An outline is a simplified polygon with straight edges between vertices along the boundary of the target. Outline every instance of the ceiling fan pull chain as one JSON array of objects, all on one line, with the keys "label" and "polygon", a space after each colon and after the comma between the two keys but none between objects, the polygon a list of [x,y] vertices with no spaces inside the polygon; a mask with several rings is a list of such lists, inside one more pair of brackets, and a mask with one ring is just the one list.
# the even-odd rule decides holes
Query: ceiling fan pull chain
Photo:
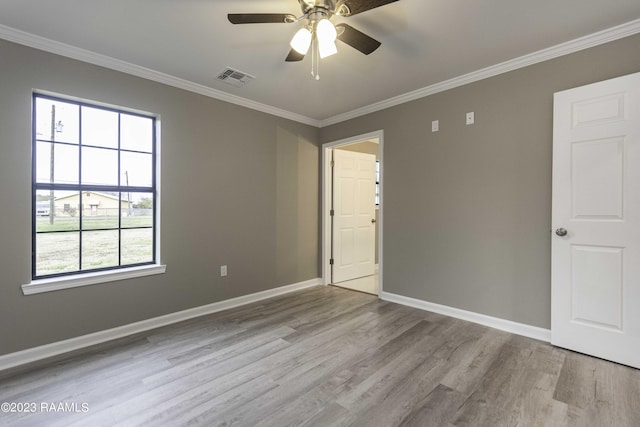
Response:
[{"label": "ceiling fan pull chain", "polygon": [[316,33],[314,32],[312,43],[312,68],[311,73],[313,77],[317,80],[321,79],[320,78],[319,73],[319,59],[318,54],[319,56],[318,47],[318,42]]},{"label": "ceiling fan pull chain", "polygon": [[317,73],[317,66],[316,49],[317,39],[316,41],[315,31],[313,36],[311,57],[312,61],[312,68],[311,73],[313,77],[316,77]]}]

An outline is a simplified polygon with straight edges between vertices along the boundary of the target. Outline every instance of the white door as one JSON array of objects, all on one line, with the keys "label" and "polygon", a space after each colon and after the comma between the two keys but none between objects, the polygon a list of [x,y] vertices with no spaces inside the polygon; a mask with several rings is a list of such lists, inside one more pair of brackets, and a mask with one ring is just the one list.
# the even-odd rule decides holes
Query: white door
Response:
[{"label": "white door", "polygon": [[640,369],[640,73],[639,73],[554,94],[554,107],[552,249],[552,344],[635,367]]},{"label": "white door", "polygon": [[375,155],[335,149],[333,155],[334,162],[333,175],[333,271],[332,282],[336,283],[374,274],[375,266]]}]

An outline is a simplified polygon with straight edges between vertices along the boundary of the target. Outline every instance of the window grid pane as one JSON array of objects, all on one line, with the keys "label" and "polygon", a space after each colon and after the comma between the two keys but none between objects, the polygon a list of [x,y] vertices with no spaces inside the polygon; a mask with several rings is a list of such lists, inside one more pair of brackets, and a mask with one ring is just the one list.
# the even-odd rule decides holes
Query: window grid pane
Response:
[{"label": "window grid pane", "polygon": [[[155,263],[155,118],[58,98],[34,94],[33,175],[33,256],[32,278],[51,277]],[[64,129],[65,138],[58,140]],[[44,135],[48,128],[51,135]]]}]

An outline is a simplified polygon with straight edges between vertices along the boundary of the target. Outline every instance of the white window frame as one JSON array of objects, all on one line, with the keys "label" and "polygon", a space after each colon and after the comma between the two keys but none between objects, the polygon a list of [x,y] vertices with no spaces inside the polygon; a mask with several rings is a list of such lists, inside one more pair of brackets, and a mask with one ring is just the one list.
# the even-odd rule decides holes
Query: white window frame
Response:
[{"label": "white window frame", "polygon": [[[32,96],[33,102],[39,96],[59,99],[64,102],[66,101],[116,110],[125,113],[139,114],[154,117],[155,123],[155,145],[154,149],[155,165],[155,207],[154,211],[155,221],[154,234],[155,250],[154,257],[155,263],[151,264],[87,272],[82,272],[61,276],[33,279],[28,283],[21,285],[22,290],[24,295],[28,295],[111,282],[146,276],[162,274],[166,273],[166,265],[161,264],[161,241],[160,237],[161,223],[161,132],[160,119],[159,115],[82,99],[44,92],[34,91]],[[34,207],[30,208],[30,216],[34,216]],[[30,195],[33,197],[33,183]]]}]

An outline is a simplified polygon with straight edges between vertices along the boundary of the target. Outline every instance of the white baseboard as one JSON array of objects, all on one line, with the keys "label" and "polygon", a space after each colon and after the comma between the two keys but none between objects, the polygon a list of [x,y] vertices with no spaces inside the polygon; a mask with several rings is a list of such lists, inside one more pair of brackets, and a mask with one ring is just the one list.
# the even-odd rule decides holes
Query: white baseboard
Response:
[{"label": "white baseboard", "polygon": [[322,284],[320,277],[302,282],[263,291],[177,312],[133,323],[106,330],[16,352],[0,356],[0,371],[48,358],[127,336],[190,319],[210,314],[259,301],[269,298]]},{"label": "white baseboard", "polygon": [[464,320],[519,335],[547,342],[551,342],[551,330],[502,319],[481,314],[421,300],[386,292],[381,292],[379,297],[383,300],[400,304],[432,312]]}]

